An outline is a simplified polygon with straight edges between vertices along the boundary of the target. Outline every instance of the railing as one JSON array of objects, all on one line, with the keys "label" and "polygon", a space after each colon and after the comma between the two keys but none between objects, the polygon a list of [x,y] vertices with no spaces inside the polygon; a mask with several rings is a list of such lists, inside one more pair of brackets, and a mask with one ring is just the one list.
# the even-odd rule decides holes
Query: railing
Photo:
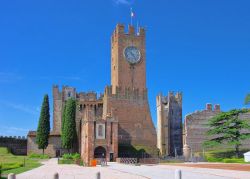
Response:
[{"label": "railing", "polygon": [[137,164],[138,163],[137,158],[117,158],[117,162],[119,163],[128,164]]}]

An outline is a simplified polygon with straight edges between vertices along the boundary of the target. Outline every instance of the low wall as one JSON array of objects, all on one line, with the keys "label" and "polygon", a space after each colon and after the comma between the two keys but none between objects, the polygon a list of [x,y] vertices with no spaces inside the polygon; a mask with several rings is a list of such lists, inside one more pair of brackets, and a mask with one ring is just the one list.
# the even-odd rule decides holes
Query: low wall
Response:
[{"label": "low wall", "polygon": [[[56,157],[57,155],[57,153],[58,151],[60,156],[61,148],[61,140],[60,136],[49,136],[49,142],[48,146],[44,151],[44,153],[51,157]],[[38,149],[38,145],[36,143],[36,136],[28,136],[28,142],[27,153],[29,154],[34,153],[38,154],[42,154],[42,149]]]},{"label": "low wall", "polygon": [[27,139],[24,137],[16,136],[12,136],[8,137],[0,136],[0,147],[7,147],[10,151],[12,153],[15,155],[27,155]]}]

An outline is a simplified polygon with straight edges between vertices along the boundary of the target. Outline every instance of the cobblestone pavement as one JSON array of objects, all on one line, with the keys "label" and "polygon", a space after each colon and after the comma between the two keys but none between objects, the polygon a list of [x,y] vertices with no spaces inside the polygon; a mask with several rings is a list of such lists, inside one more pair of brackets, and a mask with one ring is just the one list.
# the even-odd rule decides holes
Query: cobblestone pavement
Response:
[{"label": "cobblestone pavement", "polygon": [[174,174],[176,169],[182,169],[182,179],[233,179],[250,179],[250,172],[243,171],[223,170],[216,169],[194,168],[181,166],[161,165],[146,165],[136,166],[126,165],[115,163],[108,163],[108,167],[99,167],[101,166],[93,167],[83,167],[75,165],[57,165],[57,159],[52,159],[45,161],[43,166],[21,174],[17,175],[17,179],[51,179],[56,171],[59,173],[59,179],[96,179],[96,173],[99,172],[101,173],[101,179],[166,179],[174,179]]}]

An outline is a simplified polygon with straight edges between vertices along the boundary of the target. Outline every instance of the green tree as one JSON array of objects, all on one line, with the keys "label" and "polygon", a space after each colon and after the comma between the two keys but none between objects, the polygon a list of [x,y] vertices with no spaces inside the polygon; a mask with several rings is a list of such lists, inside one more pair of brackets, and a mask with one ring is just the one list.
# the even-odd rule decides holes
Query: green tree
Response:
[{"label": "green tree", "polygon": [[62,134],[62,146],[69,151],[71,149],[72,149],[76,139],[76,124],[75,120],[76,112],[76,102],[74,99],[70,98],[71,99],[68,99],[65,105],[66,105],[65,109],[64,118]]},{"label": "green tree", "polygon": [[61,132],[62,131],[64,130],[64,126],[66,113],[66,102],[63,109],[62,120]]},{"label": "green tree", "polygon": [[240,115],[249,112],[249,110],[247,109],[241,109],[237,110],[235,109],[228,112],[223,112],[210,119],[208,124],[210,128],[207,133],[208,136],[211,136],[211,139],[204,142],[205,147],[206,146],[215,146],[223,144],[227,144],[232,145],[234,146],[235,152],[236,157],[239,157],[239,147],[242,145],[242,141],[247,139],[250,138],[250,132],[249,134],[250,126],[250,125],[247,120],[240,119]]},{"label": "green tree", "polygon": [[246,105],[250,104],[250,94],[247,94],[245,98],[245,103]]},{"label": "green tree", "polygon": [[41,109],[39,121],[38,128],[37,127],[36,143],[38,144],[38,148],[43,150],[43,155],[44,153],[44,149],[46,149],[48,145],[48,142],[50,130],[50,120],[49,103],[49,99],[47,93],[44,97]]}]

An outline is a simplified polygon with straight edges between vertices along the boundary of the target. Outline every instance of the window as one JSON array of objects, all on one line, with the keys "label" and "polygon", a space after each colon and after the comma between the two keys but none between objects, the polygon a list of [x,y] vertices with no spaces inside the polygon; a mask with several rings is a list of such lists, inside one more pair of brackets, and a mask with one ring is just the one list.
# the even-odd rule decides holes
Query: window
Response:
[{"label": "window", "polygon": [[102,137],[103,135],[103,127],[104,126],[100,125],[98,127],[98,136]]},{"label": "window", "polygon": [[68,97],[71,97],[71,92],[68,92]]},{"label": "window", "polygon": [[96,132],[95,130],[96,135],[96,139],[105,139],[105,124],[96,124],[96,129],[95,127]]}]

